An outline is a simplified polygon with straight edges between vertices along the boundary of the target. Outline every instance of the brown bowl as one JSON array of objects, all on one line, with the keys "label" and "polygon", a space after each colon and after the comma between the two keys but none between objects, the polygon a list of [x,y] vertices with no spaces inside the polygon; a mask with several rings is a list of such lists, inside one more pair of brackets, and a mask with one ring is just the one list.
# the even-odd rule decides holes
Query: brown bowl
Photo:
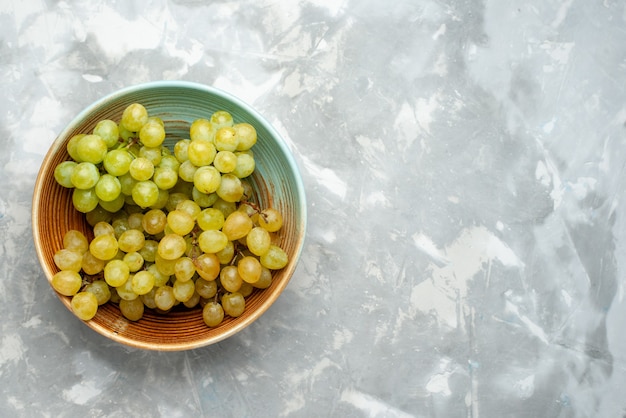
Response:
[{"label": "brown bowl", "polygon": [[[285,142],[266,120],[247,104],[220,90],[199,84],[179,81],[163,81],[143,84],[123,89],[98,100],[79,114],[62,132],[51,146],[43,161],[35,184],[32,209],[33,238],[38,257],[48,282],[58,270],[53,260],[54,253],[62,247],[64,232],[76,228],[91,237],[91,228],[83,214],[74,209],[71,199],[71,190],[58,185],[54,178],[54,169],[59,163],[70,159],[66,149],[67,141],[76,134],[91,132],[98,120],[109,119],[119,121],[124,108],[134,102],[142,103],[152,116],[157,116],[164,120],[169,139],[187,137],[190,123],[197,118],[206,118],[219,109],[232,113],[234,121],[251,123],[257,129],[258,140],[254,148],[256,168],[250,180],[255,190],[258,203],[263,207],[273,206],[283,214],[284,225],[279,234],[280,245],[289,255],[288,266],[274,272],[271,287],[256,291],[246,299],[246,311],[237,318],[225,317],[223,323],[212,329],[203,323],[201,308],[177,310],[163,315],[146,309],[143,318],[135,322],[126,320],[113,302],[102,305],[93,319],[84,323],[89,327],[112,340],[137,348],[164,351],[176,351],[192,349],[212,344],[234,335],[255,321],[275,302],[287,285],[295,270],[303,245],[306,229],[306,204],[303,184],[296,164]],[[71,311],[70,298],[57,293],[61,302]]]}]

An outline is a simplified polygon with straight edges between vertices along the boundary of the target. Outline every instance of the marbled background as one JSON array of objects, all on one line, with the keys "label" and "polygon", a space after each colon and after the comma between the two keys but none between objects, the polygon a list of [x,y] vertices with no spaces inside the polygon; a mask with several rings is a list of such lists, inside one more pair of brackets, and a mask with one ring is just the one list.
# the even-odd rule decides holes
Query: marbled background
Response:
[{"label": "marbled background", "polygon": [[[626,415],[626,347],[624,285],[626,222],[624,171],[626,160],[626,11],[624,1],[542,0],[389,0],[92,1],[4,0],[0,5],[0,234],[0,416],[105,417],[620,417]],[[75,319],[52,294],[36,258],[30,229],[31,194],[41,160],[58,132],[87,104],[123,86],[161,79],[191,80],[222,88],[255,106],[286,138],[300,167],[308,196],[309,226],[305,249],[294,278],[274,306],[248,329],[216,345],[181,353],[145,352],[110,342]]]}]

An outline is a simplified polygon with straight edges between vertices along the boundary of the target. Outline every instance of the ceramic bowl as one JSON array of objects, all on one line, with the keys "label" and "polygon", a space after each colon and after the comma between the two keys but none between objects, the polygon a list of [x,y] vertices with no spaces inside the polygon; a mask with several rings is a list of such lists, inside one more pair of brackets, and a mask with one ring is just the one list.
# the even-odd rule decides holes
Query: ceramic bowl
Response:
[{"label": "ceramic bowl", "polygon": [[[70,190],[57,184],[52,173],[60,162],[70,159],[66,147],[70,137],[80,133],[90,133],[99,120],[108,119],[119,121],[125,107],[136,102],[144,105],[151,116],[159,116],[165,123],[167,135],[166,143],[172,145],[177,138],[188,137],[189,127],[192,121],[198,118],[208,118],[216,110],[227,110],[236,122],[248,122],[257,128],[258,139],[254,149],[256,168],[250,179],[256,193],[258,203],[263,207],[273,206],[283,214],[284,225],[280,232],[280,244],[289,256],[288,266],[274,272],[271,287],[257,291],[246,298],[246,311],[237,318],[226,317],[220,326],[208,328],[203,322],[201,308],[174,310],[166,314],[160,314],[146,309],[144,317],[135,322],[124,319],[116,304],[110,303],[100,306],[95,317],[84,323],[97,332],[119,343],[138,348],[162,351],[181,351],[206,346],[228,338],[250,325],[271,307],[284,290],[294,273],[303,245],[306,229],[306,208],[304,188],[296,163],[287,145],[278,133],[258,112],[238,98],[217,89],[197,83],[177,81],[165,81],[142,84],[121,89],[93,103],[74,118],[54,141],[43,161],[35,184],[32,209],[33,238],[37,254],[48,282],[58,270],[53,260],[54,253],[62,247],[62,238],[67,230],[77,229],[89,236],[91,231],[84,215],[73,208]],[[70,298],[57,294],[61,303],[71,310]]]}]

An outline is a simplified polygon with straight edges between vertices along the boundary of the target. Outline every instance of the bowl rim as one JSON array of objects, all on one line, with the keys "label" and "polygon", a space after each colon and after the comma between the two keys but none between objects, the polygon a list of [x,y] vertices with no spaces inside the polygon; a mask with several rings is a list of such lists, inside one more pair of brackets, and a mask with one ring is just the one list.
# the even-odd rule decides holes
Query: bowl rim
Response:
[{"label": "bowl rim", "polygon": [[[142,349],[158,351],[178,351],[189,350],[206,346],[225,340],[252,324],[270,308],[282,293],[291,280],[299,262],[303,250],[307,227],[307,205],[302,176],[293,154],[286,141],[267,120],[251,105],[239,98],[221,89],[196,82],[180,80],[160,80],[141,83],[121,88],[111,92],[94,101],[82,110],[67,123],[49,147],[41,163],[34,186],[31,210],[31,223],[33,240],[38,260],[48,284],[55,273],[44,261],[43,249],[40,243],[42,239],[39,227],[39,216],[36,216],[41,204],[41,198],[44,176],[54,156],[64,145],[68,135],[90,114],[106,106],[110,102],[147,89],[186,89],[204,92],[221,98],[243,109],[253,117],[256,123],[262,125],[282,152],[289,167],[289,171],[294,174],[294,198],[299,204],[299,222],[296,226],[300,233],[297,239],[285,279],[281,281],[271,296],[261,303],[252,314],[217,335],[194,342],[177,343],[172,341],[156,343],[149,343],[129,338],[93,321],[80,321],[103,336],[124,345]],[[50,288],[71,312],[69,300],[56,292]]]}]

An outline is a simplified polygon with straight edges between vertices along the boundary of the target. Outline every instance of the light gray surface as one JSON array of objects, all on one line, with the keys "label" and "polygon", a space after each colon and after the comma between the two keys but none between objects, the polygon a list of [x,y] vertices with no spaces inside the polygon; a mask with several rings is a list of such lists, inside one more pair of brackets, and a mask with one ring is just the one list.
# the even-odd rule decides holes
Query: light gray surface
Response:
[{"label": "light gray surface", "polygon": [[[0,129],[3,151],[0,155],[0,318],[0,416],[227,417],[617,417],[626,414],[626,347],[624,285],[626,223],[624,209],[626,37],[623,1],[530,0],[377,1],[373,0],[80,2],[25,0],[0,3]],[[286,137],[300,166],[308,197],[309,227],[305,250],[294,278],[274,306],[248,329],[219,344],[187,353],[142,352],[110,342],[79,322],[59,302],[47,284],[35,256],[30,225],[32,187],[44,153],[62,127],[86,105],[120,87],[160,79],[184,79],[220,87],[253,105]]]}]

